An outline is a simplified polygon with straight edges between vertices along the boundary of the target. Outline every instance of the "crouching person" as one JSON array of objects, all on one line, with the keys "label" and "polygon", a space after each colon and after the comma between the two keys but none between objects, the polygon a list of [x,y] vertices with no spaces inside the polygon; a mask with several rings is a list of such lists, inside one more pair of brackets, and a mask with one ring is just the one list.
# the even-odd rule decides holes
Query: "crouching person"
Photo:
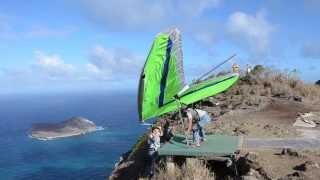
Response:
[{"label": "crouching person", "polygon": [[149,136],[148,143],[148,155],[149,159],[148,174],[149,178],[153,177],[155,170],[155,166],[158,155],[158,150],[160,147],[160,136],[162,135],[161,128],[162,127],[155,126],[153,128],[152,126],[151,132]]},{"label": "crouching person", "polygon": [[187,129],[188,135],[192,129],[193,141],[194,145],[198,147],[200,147],[200,142],[206,140],[205,137],[205,132],[204,128],[210,121],[211,123],[211,118],[207,112],[199,109],[195,109],[189,108],[186,110],[186,114],[188,119],[188,127]]}]

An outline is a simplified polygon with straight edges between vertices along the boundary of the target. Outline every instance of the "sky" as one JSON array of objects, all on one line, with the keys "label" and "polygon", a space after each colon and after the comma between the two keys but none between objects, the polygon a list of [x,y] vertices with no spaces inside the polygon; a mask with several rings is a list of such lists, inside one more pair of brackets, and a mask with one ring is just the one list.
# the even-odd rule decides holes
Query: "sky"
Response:
[{"label": "sky", "polygon": [[305,0],[287,1],[271,0],[267,1],[257,0],[250,1],[244,0],[163,0],[159,1],[153,0],[56,0],[52,1],[32,0],[24,2],[15,0],[2,0],[0,6],[0,93],[46,92],[104,90],[136,90],[138,85],[138,78],[143,65],[156,34],[171,27],[178,27],[182,34],[185,73],[188,81],[200,76],[204,72],[233,54],[238,55],[229,63],[222,68],[230,68],[232,63],[237,63],[244,68],[246,64],[260,64],[277,69],[288,71],[296,69],[303,80],[312,83],[320,78],[320,0]]}]

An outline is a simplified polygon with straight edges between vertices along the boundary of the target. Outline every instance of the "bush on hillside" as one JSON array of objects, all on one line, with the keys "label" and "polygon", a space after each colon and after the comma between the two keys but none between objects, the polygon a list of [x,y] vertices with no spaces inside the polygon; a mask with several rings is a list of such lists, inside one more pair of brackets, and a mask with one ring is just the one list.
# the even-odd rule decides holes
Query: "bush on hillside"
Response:
[{"label": "bush on hillside", "polygon": [[297,71],[282,71],[264,67],[260,65],[256,65],[252,73],[243,75],[240,76],[240,80],[229,90],[225,92],[226,98],[236,96],[243,100],[242,102],[246,101],[250,101],[249,104],[254,104],[261,103],[261,98],[266,97],[293,98],[299,97],[299,99],[303,99],[315,103],[320,103],[320,86],[316,86],[312,84],[308,84],[299,79]]},{"label": "bush on hillside", "polygon": [[210,172],[209,168],[206,165],[202,160],[194,159],[188,159],[185,164],[180,167],[176,165],[173,170],[160,169],[158,173],[156,174],[154,179],[159,180],[193,180],[197,179],[206,180],[215,180],[213,172]]},{"label": "bush on hillside", "polygon": [[261,65],[256,65],[253,69],[251,73],[255,75],[260,74],[265,71],[265,68]]}]

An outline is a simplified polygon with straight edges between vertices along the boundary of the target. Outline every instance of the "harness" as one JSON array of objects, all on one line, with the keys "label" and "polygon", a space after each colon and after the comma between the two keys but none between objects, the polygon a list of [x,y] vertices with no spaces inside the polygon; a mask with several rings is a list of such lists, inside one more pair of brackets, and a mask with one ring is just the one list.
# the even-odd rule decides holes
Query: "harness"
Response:
[{"label": "harness", "polygon": [[200,120],[200,116],[198,112],[196,111],[198,110],[193,109],[192,108],[190,112],[191,114],[193,123],[198,123]]}]

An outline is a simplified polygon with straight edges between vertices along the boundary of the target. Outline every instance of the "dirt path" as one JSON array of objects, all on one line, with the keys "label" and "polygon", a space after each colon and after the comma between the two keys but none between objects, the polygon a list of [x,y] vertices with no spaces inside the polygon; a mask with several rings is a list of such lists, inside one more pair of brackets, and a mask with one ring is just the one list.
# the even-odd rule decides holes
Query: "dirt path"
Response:
[{"label": "dirt path", "polygon": [[303,113],[315,111],[319,111],[320,107],[309,106],[305,104],[291,101],[273,100],[269,105],[259,110],[239,110],[231,111],[222,116],[215,122],[209,125],[206,129],[208,133],[217,134],[225,134],[230,135],[243,136],[255,138],[291,138],[302,137],[302,132],[297,129],[293,125],[299,113]]},{"label": "dirt path", "polygon": [[243,147],[244,149],[255,150],[272,149],[276,149],[289,148],[299,150],[307,150],[305,149],[312,150],[320,150],[320,139],[302,138],[279,138],[269,139],[249,138],[245,138],[243,142]]},{"label": "dirt path", "polygon": [[268,149],[274,149],[289,148],[299,150],[320,150],[320,131],[318,128],[310,129],[305,128],[303,129],[297,129],[301,134],[302,137],[296,138],[255,138],[243,137],[243,141],[242,148],[245,149],[255,150]]}]

